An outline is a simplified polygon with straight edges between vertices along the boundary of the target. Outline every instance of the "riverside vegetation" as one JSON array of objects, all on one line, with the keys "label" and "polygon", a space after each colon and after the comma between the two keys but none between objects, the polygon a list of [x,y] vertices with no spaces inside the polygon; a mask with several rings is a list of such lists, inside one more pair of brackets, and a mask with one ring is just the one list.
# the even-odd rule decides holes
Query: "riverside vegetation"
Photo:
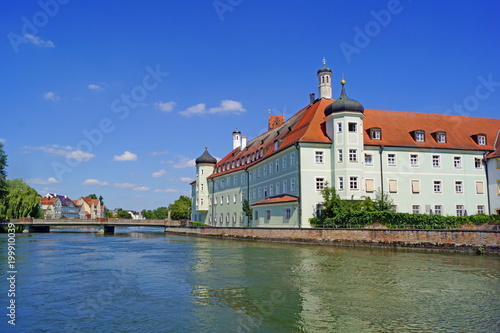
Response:
[{"label": "riverside vegetation", "polygon": [[500,215],[491,215],[479,214],[467,216],[445,216],[429,214],[420,214],[398,213],[393,211],[392,206],[393,202],[387,193],[377,191],[375,201],[368,197],[363,197],[363,200],[342,200],[336,192],[335,188],[327,186],[322,191],[323,201],[322,208],[318,215],[310,219],[310,223],[317,228],[362,228],[376,223],[384,225],[389,228],[439,229],[450,229],[457,228],[467,224],[496,224],[500,223]]}]

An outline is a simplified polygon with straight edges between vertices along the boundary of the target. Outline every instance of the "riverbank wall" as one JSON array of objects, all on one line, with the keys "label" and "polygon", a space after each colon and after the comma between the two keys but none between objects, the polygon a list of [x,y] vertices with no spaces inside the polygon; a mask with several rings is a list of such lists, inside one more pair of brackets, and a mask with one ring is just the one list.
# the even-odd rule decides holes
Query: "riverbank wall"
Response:
[{"label": "riverbank wall", "polygon": [[196,236],[235,239],[295,243],[305,243],[350,246],[372,246],[398,248],[433,249],[467,252],[494,253],[500,254],[500,230],[452,230],[390,229],[304,229],[282,228],[242,228],[220,227],[168,227],[164,230],[169,233]]}]

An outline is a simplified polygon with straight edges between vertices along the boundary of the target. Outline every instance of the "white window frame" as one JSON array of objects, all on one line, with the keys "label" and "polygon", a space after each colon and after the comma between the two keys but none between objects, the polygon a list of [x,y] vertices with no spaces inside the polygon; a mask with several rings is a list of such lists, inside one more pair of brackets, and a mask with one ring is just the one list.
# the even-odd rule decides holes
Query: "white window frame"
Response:
[{"label": "white window frame", "polygon": [[[371,153],[365,153],[365,165],[368,166],[373,166],[373,154]],[[368,163],[367,158],[368,156],[370,160]]]},{"label": "white window frame", "polygon": [[337,125],[337,133],[342,133],[342,122],[338,122]]},{"label": "white window frame", "polygon": [[437,215],[443,215],[443,206],[441,205],[434,205],[434,214]]},{"label": "white window frame", "polygon": [[337,157],[337,162],[339,163],[343,163],[343,149],[338,149],[337,154],[338,152]]},{"label": "white window frame", "polygon": [[357,163],[358,161],[358,156],[357,149],[349,149],[349,162],[353,163]]},{"label": "white window frame", "polygon": [[477,139],[478,145],[486,145],[486,136],[484,135],[477,135]]},{"label": "white window frame", "polygon": [[359,177],[357,176],[350,176],[349,179],[349,189],[353,191],[359,190]]},{"label": "white window frame", "polygon": [[285,208],[284,215],[284,219],[286,220],[290,220],[291,218],[291,209],[289,208]]},{"label": "white window frame", "polygon": [[457,206],[456,204],[456,216],[464,216],[465,212],[465,210],[464,205],[462,205],[458,204]]},{"label": "white window frame", "polygon": [[325,178],[323,177],[316,177],[315,180],[315,188],[316,192],[319,192],[323,190],[325,186]]},{"label": "white window frame", "polygon": [[477,214],[485,214],[485,205],[477,205]]},{"label": "white window frame", "polygon": [[446,133],[444,132],[437,132],[436,134],[437,142],[440,143],[446,143]]},{"label": "white window frame", "polygon": [[296,187],[295,182],[295,178],[292,178],[290,181],[290,191],[291,193],[295,193]]},{"label": "white window frame", "polygon": [[396,160],[396,153],[388,153],[387,158],[387,164],[388,166],[393,167],[397,165]]},{"label": "white window frame", "polygon": [[464,182],[462,181],[455,181],[455,193],[460,194],[464,193]]},{"label": "white window frame", "polygon": [[462,169],[462,160],[461,156],[454,156],[453,159],[453,165],[455,169]]},{"label": "white window frame", "polygon": [[419,162],[418,159],[419,155],[417,154],[410,154],[410,167],[417,167],[419,166]]},{"label": "white window frame", "polygon": [[433,183],[433,193],[442,193],[442,181],[440,180],[434,180]]},{"label": "white window frame", "polygon": [[[357,133],[358,124],[355,122],[348,122],[348,132],[351,133]],[[351,130],[351,125],[354,129],[355,130]]]},{"label": "white window frame", "polygon": [[482,162],[481,158],[475,157],[474,160],[474,165],[475,169],[482,169]]},{"label": "white window frame", "polygon": [[379,128],[374,128],[370,130],[371,134],[370,132],[371,136],[371,139],[374,140],[381,140],[381,129]]},{"label": "white window frame", "polygon": [[423,131],[416,131],[415,134],[415,141],[418,142],[425,142],[425,132]]},{"label": "white window frame", "polygon": [[316,150],[315,153],[315,164],[324,164],[324,151],[320,150]]},{"label": "white window frame", "polygon": [[339,176],[338,179],[338,189],[339,191],[343,191],[344,189],[344,178],[343,176]]},{"label": "white window frame", "polygon": [[432,167],[436,168],[440,168],[441,166],[440,155],[432,155]]},{"label": "white window frame", "polygon": [[420,214],[420,205],[412,205],[412,214]]}]

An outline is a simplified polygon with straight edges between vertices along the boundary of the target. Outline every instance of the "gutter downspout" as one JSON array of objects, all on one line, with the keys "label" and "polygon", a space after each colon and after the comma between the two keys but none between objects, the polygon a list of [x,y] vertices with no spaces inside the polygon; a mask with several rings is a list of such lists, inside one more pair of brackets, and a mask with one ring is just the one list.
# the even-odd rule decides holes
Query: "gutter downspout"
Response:
[{"label": "gutter downspout", "polygon": [[298,209],[298,228],[301,228],[301,217],[302,219],[301,206],[302,203],[301,198],[301,164],[299,144],[297,141],[295,144],[295,148],[297,149],[297,153],[298,177],[297,185],[298,189],[298,196],[299,200]]},{"label": "gutter downspout", "polygon": [[379,151],[380,159],[380,172],[381,186],[381,190],[383,196],[384,190],[384,186],[383,169],[383,151],[385,146],[384,145],[380,145]]},{"label": "gutter downspout", "polygon": [[[249,181],[250,175],[249,177],[248,167],[247,167],[243,170],[245,171],[247,175],[246,180],[247,178],[247,197],[246,197],[249,204],[250,206],[249,193]],[[247,226],[250,227],[250,217],[247,216]]]},{"label": "gutter downspout", "polygon": [[[488,172],[487,157],[486,159],[487,154],[490,154],[487,152],[485,152],[483,156],[483,160],[485,168],[486,182],[486,189],[488,208],[486,213],[485,211],[485,215],[487,212],[489,216],[489,214],[494,214],[494,212],[491,212],[490,200],[489,181]],[[484,192],[484,187],[483,190]]]},{"label": "gutter downspout", "polygon": [[[211,204],[211,225],[214,226],[214,200],[213,200],[215,196],[214,193],[215,189],[214,186],[214,184],[215,186],[213,177],[212,179],[210,179],[212,182],[212,196],[211,200],[209,197]],[[209,188],[210,190],[210,187]]]}]

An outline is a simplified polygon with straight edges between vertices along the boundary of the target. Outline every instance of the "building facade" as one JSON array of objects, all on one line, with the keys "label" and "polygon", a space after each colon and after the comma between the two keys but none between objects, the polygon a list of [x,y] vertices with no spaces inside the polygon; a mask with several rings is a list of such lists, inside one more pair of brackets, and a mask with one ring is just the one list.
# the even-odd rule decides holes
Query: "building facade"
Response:
[{"label": "building facade", "polygon": [[[317,73],[319,97],[311,96],[310,104],[285,121],[284,116],[268,116],[268,132],[248,141],[238,129],[233,132],[233,150],[218,162],[207,150],[196,161],[196,179],[192,184],[192,220],[215,226],[293,227],[310,228],[309,220],[321,207],[321,190],[327,185],[334,186],[341,198],[359,200],[367,196],[374,199],[377,191],[389,193],[397,212],[464,216],[480,213],[500,213],[500,120],[432,114],[371,110],[365,110],[362,104],[348,97],[345,91],[345,80],[341,82],[341,94],[336,100],[332,100],[331,71],[325,64]],[[244,200],[248,200],[252,209],[252,217],[248,219],[242,209]]]}]

